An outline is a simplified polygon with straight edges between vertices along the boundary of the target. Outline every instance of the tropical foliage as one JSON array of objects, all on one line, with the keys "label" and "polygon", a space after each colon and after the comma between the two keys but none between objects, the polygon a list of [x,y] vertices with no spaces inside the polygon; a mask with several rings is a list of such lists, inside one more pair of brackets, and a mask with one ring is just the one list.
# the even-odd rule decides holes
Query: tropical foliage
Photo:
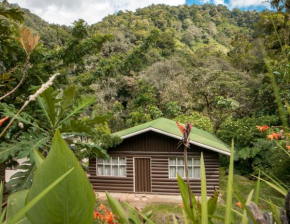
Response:
[{"label": "tropical foliage", "polygon": [[[107,193],[107,199],[111,209],[102,206],[96,212],[95,195],[84,172],[87,168],[83,158],[103,157],[107,159],[106,149],[120,143],[120,139],[110,133],[164,116],[186,123],[193,121],[196,127],[211,132],[229,144],[234,140],[230,160],[221,156],[222,165],[229,164],[226,207],[223,215],[216,212],[218,191],[207,201],[205,166],[201,157],[201,201],[196,199],[183,179],[177,178],[183,201],[183,223],[234,223],[235,216],[240,216],[242,223],[257,223],[256,214],[266,218],[266,212],[258,210],[260,199],[265,200],[271,209],[273,221],[283,223],[286,218],[284,208],[278,208],[269,197],[259,197],[260,180],[265,182],[285,197],[289,192],[289,116],[290,112],[289,59],[289,1],[269,1],[277,11],[243,11],[236,9],[230,10],[222,5],[183,5],[174,7],[163,5],[154,5],[131,12],[120,11],[104,18],[101,22],[91,25],[82,20],[75,21],[71,27],[49,24],[26,9],[3,1],[0,5],[0,154],[1,172],[8,166],[20,169],[5,186],[9,195],[6,209],[0,211],[0,223],[16,223],[20,220],[26,223],[39,223],[42,213],[41,223],[153,223],[150,212],[145,214],[126,204],[120,203]],[[239,195],[233,183],[233,171],[257,179],[257,188],[250,192],[246,200]],[[174,215],[170,215],[167,222],[179,223]],[[234,210],[233,199],[238,200],[239,211]],[[15,159],[28,159],[17,167]]]}]

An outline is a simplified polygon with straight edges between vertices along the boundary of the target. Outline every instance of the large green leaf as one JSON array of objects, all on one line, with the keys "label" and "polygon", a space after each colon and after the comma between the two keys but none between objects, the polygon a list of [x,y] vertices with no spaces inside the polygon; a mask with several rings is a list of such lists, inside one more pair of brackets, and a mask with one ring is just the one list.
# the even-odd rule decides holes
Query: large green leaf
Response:
[{"label": "large green leaf", "polygon": [[[6,218],[8,222],[25,206],[25,200],[28,193],[28,190],[23,190],[10,195],[8,198],[7,205],[7,214]],[[24,214],[20,219],[19,224],[31,224],[31,223]]]},{"label": "large green leaf", "polygon": [[31,201],[57,178],[70,169],[74,168],[71,174],[58,185],[34,207],[26,214],[31,223],[39,223],[40,213],[41,215],[41,223],[44,224],[52,223],[67,224],[91,224],[93,221],[93,214],[95,202],[95,196],[91,185],[79,163],[71,150],[62,138],[60,133],[58,130],[53,139],[51,148],[47,157],[38,168],[34,176],[34,181],[27,197],[26,204]]},{"label": "large green leaf", "polygon": [[211,218],[209,217],[213,216],[216,210],[217,206],[218,198],[219,194],[217,188],[216,190],[215,188],[214,193],[208,201],[208,211],[209,219],[209,223],[212,223]]},{"label": "large green leaf", "polygon": [[138,212],[133,208],[130,208],[129,213],[129,222],[133,224],[142,224],[141,220],[140,220]]},{"label": "large green leaf", "polygon": [[[137,210],[136,208],[129,204],[125,202],[122,203],[125,204],[128,208],[133,209],[139,214],[139,218],[144,220],[143,221],[143,222],[140,223],[151,224],[155,224],[150,218],[152,215],[152,210],[149,211],[145,213],[143,213]],[[131,219],[128,220],[130,221],[133,219],[129,220]]]},{"label": "large green leaf", "polygon": [[195,197],[191,191],[191,195],[193,206],[194,207],[190,208],[190,204],[189,197],[188,187],[187,185],[179,175],[178,173],[177,175],[178,185],[180,190],[181,196],[183,201],[184,209],[188,217],[191,221],[192,223],[196,223],[198,219],[197,212],[196,207],[197,209],[197,202],[195,198]]},{"label": "large green leaf", "polygon": [[[41,200],[56,186],[68,176],[74,169],[74,167],[73,167],[55,180],[47,187],[42,191],[34,198],[28,203],[15,215],[6,223],[11,224],[19,223],[19,222],[24,215],[32,208]],[[43,223],[43,220],[41,220],[41,223]]]},{"label": "large green leaf", "polygon": [[113,213],[115,214],[118,222],[122,224],[127,223],[129,221],[125,211],[119,202],[115,199],[107,192],[106,193],[107,200]]},{"label": "large green leaf", "polygon": [[34,154],[34,158],[36,166],[37,167],[39,167],[41,164],[45,159],[45,158],[38,150],[34,148],[33,150]]}]

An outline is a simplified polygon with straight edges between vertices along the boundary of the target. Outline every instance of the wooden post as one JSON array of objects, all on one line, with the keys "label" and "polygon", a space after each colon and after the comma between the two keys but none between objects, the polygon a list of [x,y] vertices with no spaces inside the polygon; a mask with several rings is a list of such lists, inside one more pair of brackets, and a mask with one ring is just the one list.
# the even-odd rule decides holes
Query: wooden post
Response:
[{"label": "wooden post", "polygon": [[190,207],[193,208],[193,205],[191,195],[191,191],[189,179],[188,174],[187,158],[187,146],[184,145],[184,165],[187,182],[188,190],[189,195]]}]

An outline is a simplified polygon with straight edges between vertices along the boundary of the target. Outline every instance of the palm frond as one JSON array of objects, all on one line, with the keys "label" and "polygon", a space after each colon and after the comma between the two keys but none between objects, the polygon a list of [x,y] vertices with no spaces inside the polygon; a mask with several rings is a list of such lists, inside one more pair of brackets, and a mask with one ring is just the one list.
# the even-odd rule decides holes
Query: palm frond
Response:
[{"label": "palm frond", "polygon": [[91,136],[95,134],[94,129],[84,121],[78,120],[68,120],[67,122],[63,123],[61,127],[58,129],[62,132],[61,133],[69,134],[67,133],[79,136]]},{"label": "palm frond", "polygon": [[94,97],[84,97],[77,101],[76,105],[72,108],[64,119],[59,122],[59,125],[66,121],[70,118],[74,116],[76,116],[83,112],[83,110],[90,106],[92,104],[96,101],[96,98]]},{"label": "palm frond", "polygon": [[60,97],[62,101],[61,102],[60,109],[59,118],[62,118],[69,108],[74,103],[76,96],[76,87],[74,86],[69,86],[69,87],[61,92]]},{"label": "palm frond", "polygon": [[59,90],[53,91],[54,90],[50,87],[40,95],[41,96],[37,98],[39,105],[43,111],[49,122],[53,128],[56,124],[56,120],[58,119],[58,114],[57,112],[60,107],[60,105],[61,99],[57,98],[57,97],[60,92]]}]

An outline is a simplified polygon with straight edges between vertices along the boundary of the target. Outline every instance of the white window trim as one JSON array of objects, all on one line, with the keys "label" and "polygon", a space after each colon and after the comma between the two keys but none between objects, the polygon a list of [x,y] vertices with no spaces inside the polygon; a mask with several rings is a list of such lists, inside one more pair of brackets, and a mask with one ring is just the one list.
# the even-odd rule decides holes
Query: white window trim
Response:
[{"label": "white window trim", "polygon": [[[180,167],[184,167],[184,163],[183,165],[177,165],[177,162],[179,158],[182,158],[183,160],[183,157],[172,157],[168,158],[168,178],[171,179],[177,179],[177,175],[176,173],[176,177],[170,177],[170,166],[175,166],[176,168]],[[170,165],[170,159],[174,159],[172,158],[176,159],[176,165]],[[201,173],[199,178],[197,177],[189,177],[189,179],[194,180],[200,180],[201,178]],[[193,168],[195,167],[199,167],[201,170],[201,164],[199,165],[194,165],[194,164],[192,160],[192,165],[189,166]],[[193,159],[198,159],[200,161],[201,158],[193,157],[187,157],[187,161],[189,159],[195,160]],[[184,171],[182,178],[181,176],[182,179],[186,178],[185,172],[185,168]],[[189,167],[188,165],[187,163],[187,167]]]},{"label": "white window trim", "polygon": [[[119,177],[127,177],[127,158],[125,157],[121,157],[121,158],[125,158],[125,164],[120,164],[119,160],[120,160],[120,157],[114,157],[114,156],[112,157],[111,156],[109,161],[105,159],[103,159],[104,161],[104,163],[98,164],[98,158],[96,158],[96,175],[102,177],[106,176]],[[103,170],[105,170],[105,165],[110,165],[111,174],[109,175],[99,175],[98,172],[98,165],[103,165]],[[117,165],[118,167],[118,175],[113,175],[112,172],[113,174],[112,170],[113,165],[114,166]],[[125,174],[124,176],[119,175],[120,171],[119,167],[121,166],[125,166]],[[113,161],[112,159],[113,157],[116,158],[118,158],[118,164],[114,164],[112,163]]]}]

